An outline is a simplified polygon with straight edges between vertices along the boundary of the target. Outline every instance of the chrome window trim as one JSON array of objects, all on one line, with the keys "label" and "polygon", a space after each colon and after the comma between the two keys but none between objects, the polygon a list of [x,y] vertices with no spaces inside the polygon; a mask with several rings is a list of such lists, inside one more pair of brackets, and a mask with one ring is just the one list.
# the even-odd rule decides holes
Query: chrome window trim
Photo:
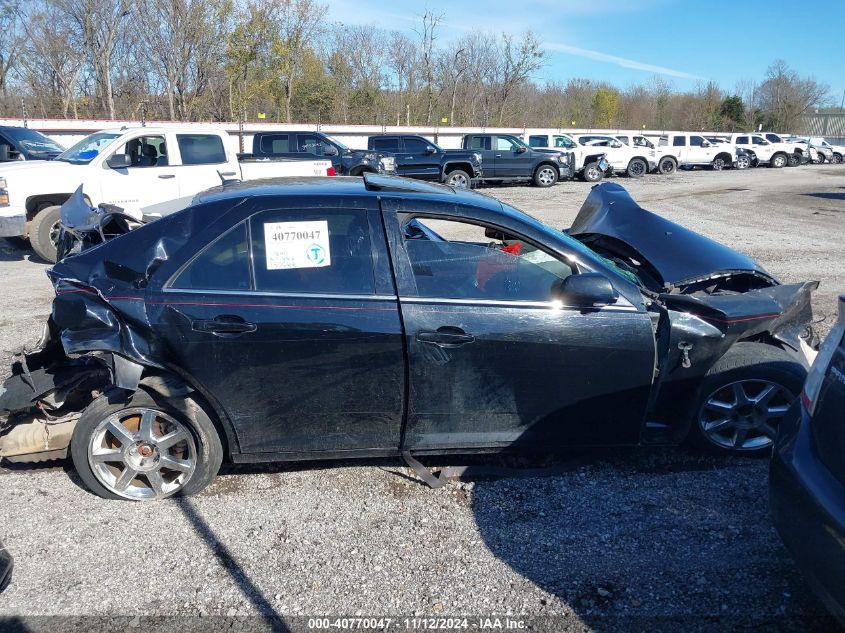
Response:
[{"label": "chrome window trim", "polygon": [[220,290],[198,289],[185,289],[169,287],[161,289],[163,293],[174,294],[216,295],[239,296],[277,297],[282,298],[321,299],[341,299],[361,301],[365,300],[386,301],[397,301],[398,297],[394,295],[368,295],[333,293],[301,293],[246,290]]},{"label": "chrome window trim", "polygon": [[632,313],[639,313],[636,307],[623,300],[620,305],[611,305],[598,308],[592,308],[584,306],[574,306],[566,305],[552,301],[522,301],[488,300],[441,298],[419,297],[407,297],[403,296],[399,298],[400,303],[417,304],[439,304],[475,306],[528,308],[551,309],[564,309],[595,310]]}]

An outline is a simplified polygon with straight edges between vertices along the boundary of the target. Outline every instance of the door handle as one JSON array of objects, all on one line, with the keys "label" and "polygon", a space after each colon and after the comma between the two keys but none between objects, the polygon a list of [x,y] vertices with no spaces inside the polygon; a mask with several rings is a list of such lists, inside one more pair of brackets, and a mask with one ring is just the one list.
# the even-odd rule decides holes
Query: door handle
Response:
[{"label": "door handle", "polygon": [[210,333],[220,336],[237,336],[244,333],[257,331],[257,324],[244,321],[241,317],[230,315],[222,315],[211,319],[201,319],[192,321],[192,330],[198,332]]},{"label": "door handle", "polygon": [[159,180],[160,179],[171,179],[175,178],[175,175],[173,174],[162,174],[158,175]]},{"label": "door handle", "polygon": [[500,158],[503,156],[500,154],[496,154],[495,153],[494,158]]},{"label": "door handle", "polygon": [[435,331],[419,331],[416,336],[417,341],[435,345],[445,348],[453,348],[472,343],[475,341],[475,337],[467,334],[461,329],[456,327],[442,327]]}]

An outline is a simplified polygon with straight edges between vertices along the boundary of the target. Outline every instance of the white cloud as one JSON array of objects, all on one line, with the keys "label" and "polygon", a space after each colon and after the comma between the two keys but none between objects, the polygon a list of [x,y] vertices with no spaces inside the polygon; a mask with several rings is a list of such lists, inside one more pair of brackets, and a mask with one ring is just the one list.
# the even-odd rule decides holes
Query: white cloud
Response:
[{"label": "white cloud", "polygon": [[614,64],[624,68],[643,71],[651,73],[687,79],[698,80],[706,80],[705,77],[682,71],[664,67],[641,62],[596,51],[553,42],[544,44],[545,48],[552,51],[559,52],[585,58]]}]

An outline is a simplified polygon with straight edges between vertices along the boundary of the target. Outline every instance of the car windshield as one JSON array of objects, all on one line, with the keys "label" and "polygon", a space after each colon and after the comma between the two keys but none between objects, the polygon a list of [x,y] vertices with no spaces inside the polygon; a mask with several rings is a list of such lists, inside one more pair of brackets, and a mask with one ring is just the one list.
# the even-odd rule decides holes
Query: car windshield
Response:
[{"label": "car windshield", "polygon": [[51,139],[36,131],[23,128],[12,130],[6,130],[6,133],[20,144],[24,150],[31,154],[55,154],[60,153],[65,150]]},{"label": "car windshield", "polygon": [[119,133],[100,132],[89,135],[59,155],[56,159],[74,164],[88,164],[104,149],[113,141],[121,135]]}]

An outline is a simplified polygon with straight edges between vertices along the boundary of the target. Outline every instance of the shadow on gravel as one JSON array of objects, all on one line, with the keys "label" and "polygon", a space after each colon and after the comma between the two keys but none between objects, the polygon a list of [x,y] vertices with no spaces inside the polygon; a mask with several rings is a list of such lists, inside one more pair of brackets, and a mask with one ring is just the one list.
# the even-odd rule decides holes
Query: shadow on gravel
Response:
[{"label": "shadow on gravel", "polygon": [[276,633],[290,633],[289,628],[267,598],[240,565],[223,542],[219,539],[213,530],[200,515],[190,501],[183,497],[175,499],[176,504],[195,531],[206,543],[214,555],[245,596],[260,614],[269,631]]},{"label": "shadow on gravel", "polygon": [[[681,631],[725,630],[836,631],[835,623],[812,595],[769,525],[766,460],[717,458],[695,454],[676,448],[603,453],[586,463],[578,459],[569,473],[546,477],[491,479],[467,469],[463,479],[476,479],[472,495],[472,506],[481,538],[492,553],[523,577],[552,594],[573,611],[583,623],[594,630]],[[547,602],[541,599],[538,605],[525,604],[527,612],[542,617]]]}]

